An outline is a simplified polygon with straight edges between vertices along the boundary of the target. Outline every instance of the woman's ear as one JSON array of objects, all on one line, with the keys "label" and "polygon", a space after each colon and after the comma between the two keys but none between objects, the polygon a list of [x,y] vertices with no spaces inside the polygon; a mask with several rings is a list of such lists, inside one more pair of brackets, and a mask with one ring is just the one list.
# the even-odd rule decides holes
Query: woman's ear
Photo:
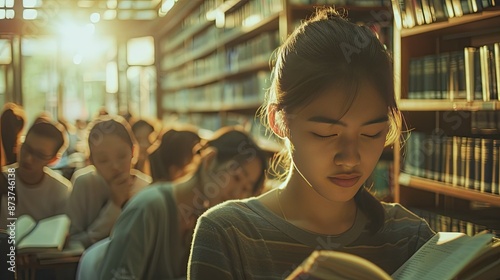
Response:
[{"label": "woman's ear", "polygon": [[286,136],[284,132],[284,127],[285,125],[283,115],[283,111],[279,109],[277,104],[274,103],[269,105],[268,110],[268,122],[271,129],[277,136],[283,139],[287,137]]}]

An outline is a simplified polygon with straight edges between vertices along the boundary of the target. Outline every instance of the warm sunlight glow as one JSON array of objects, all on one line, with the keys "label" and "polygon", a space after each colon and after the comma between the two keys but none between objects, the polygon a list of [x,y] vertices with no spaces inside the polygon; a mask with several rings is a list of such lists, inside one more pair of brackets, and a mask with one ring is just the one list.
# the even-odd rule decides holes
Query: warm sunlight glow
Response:
[{"label": "warm sunlight glow", "polygon": [[154,38],[151,36],[144,37],[130,39],[127,43],[127,61],[129,65],[150,65],[154,64]]},{"label": "warm sunlight glow", "polygon": [[99,13],[92,13],[90,16],[90,21],[93,23],[98,23],[100,21],[100,17],[101,18]]},{"label": "warm sunlight glow", "polygon": [[165,15],[171,10],[174,5],[176,1],[172,0],[163,0],[163,2],[158,12],[160,16],[164,16]]},{"label": "warm sunlight glow", "polygon": [[76,65],[78,65],[82,63],[83,57],[81,54],[77,54],[73,56],[73,63]]},{"label": "warm sunlight glow", "polygon": [[118,1],[116,0],[108,0],[106,4],[108,9],[116,9],[118,5]]},{"label": "warm sunlight glow", "polygon": [[117,63],[113,61],[107,63],[106,68],[106,92],[111,93],[117,93],[118,91],[118,70]]},{"label": "warm sunlight glow", "polygon": [[250,27],[255,25],[259,23],[262,19],[261,15],[257,14],[256,14],[249,16],[243,20],[242,25],[245,27]]},{"label": "warm sunlight glow", "polygon": [[115,10],[106,10],[103,14],[103,19],[106,20],[111,20],[115,19],[117,15],[117,11]]},{"label": "warm sunlight glow", "polygon": [[9,41],[9,40],[0,39],[0,65],[5,64],[10,64],[12,60],[11,51],[11,45]]},{"label": "warm sunlight glow", "polygon": [[59,31],[61,42],[61,51],[64,56],[75,64],[87,63],[96,60],[105,50],[102,49],[106,47],[99,38],[95,38],[95,25],[90,23],[86,24],[77,24],[68,20],[60,24]]}]

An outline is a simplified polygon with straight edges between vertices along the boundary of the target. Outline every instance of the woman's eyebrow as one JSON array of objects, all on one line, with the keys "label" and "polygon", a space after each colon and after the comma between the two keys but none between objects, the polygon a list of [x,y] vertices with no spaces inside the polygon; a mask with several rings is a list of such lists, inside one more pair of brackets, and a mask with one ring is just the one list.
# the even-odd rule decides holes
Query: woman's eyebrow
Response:
[{"label": "woman's eyebrow", "polygon": [[[339,120],[327,117],[321,116],[314,116],[310,118],[309,117],[308,121],[313,122],[331,124],[340,125],[345,127],[347,124]],[[362,125],[363,126],[374,124],[387,122],[388,120],[388,116],[384,115],[368,121],[364,122]]]}]

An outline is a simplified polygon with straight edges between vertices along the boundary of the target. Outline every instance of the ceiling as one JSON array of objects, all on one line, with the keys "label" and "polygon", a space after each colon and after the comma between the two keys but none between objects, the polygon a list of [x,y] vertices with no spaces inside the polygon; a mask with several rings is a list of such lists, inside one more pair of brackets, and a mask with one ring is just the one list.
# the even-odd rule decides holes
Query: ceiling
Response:
[{"label": "ceiling", "polygon": [[85,22],[99,22],[99,24],[116,27],[123,31],[132,31],[137,30],[164,16],[168,10],[178,2],[185,2],[191,0],[0,0],[0,34],[5,33],[25,33],[26,30],[25,25],[40,25],[42,22],[46,27],[52,22],[62,19],[70,19],[74,21]]}]

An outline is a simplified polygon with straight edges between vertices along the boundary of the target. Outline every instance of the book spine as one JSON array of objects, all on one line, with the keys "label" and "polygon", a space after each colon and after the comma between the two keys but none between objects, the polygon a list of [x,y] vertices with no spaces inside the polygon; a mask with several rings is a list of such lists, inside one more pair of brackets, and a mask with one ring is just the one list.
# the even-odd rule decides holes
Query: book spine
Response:
[{"label": "book spine", "polygon": [[492,193],[491,182],[492,184],[493,162],[493,144],[492,139],[481,139],[481,174],[480,187],[480,191],[486,193]]},{"label": "book spine", "polygon": [[433,166],[432,179],[436,181],[444,181],[445,173],[446,160],[445,159],[445,153],[446,139],[441,136],[437,135],[433,135],[432,138],[433,138],[434,148],[433,160],[432,162]]},{"label": "book spine", "polygon": [[500,188],[499,176],[500,172],[500,140],[496,139],[493,140],[492,149],[492,175],[491,190],[492,194],[500,194],[499,188]]},{"label": "book spine", "polygon": [[467,138],[466,145],[466,161],[465,178],[464,187],[468,189],[474,189],[474,181],[475,169],[474,158],[474,139],[472,138]]},{"label": "book spine", "polygon": [[482,154],[481,151],[481,139],[479,138],[474,138],[473,146],[474,152],[474,166],[475,164],[474,171],[474,176],[473,174],[474,180],[473,189],[480,191],[481,173],[482,162],[481,159]]},{"label": "book spine", "polygon": [[494,69],[493,71],[495,74],[495,82],[497,95],[496,96],[499,101],[500,99],[500,43],[495,43],[494,45],[493,43],[494,61],[493,65]]},{"label": "book spine", "polygon": [[453,184],[454,164],[453,164],[455,157],[453,153],[453,142],[454,138],[452,137],[446,137],[443,142],[444,153],[442,158],[444,159],[444,177],[443,181],[448,184]]},{"label": "book spine", "polygon": [[451,184],[454,186],[458,186],[459,184],[460,171],[461,161],[461,154],[460,147],[461,137],[457,136],[453,136],[452,139],[452,170],[451,175],[452,173]]},{"label": "book spine", "polygon": [[480,72],[482,91],[482,100],[485,101],[490,101],[490,75],[489,71],[490,67],[489,64],[490,60],[489,55],[489,51],[488,46],[482,46],[479,48],[480,56]]},{"label": "book spine", "polygon": [[472,47],[467,47],[465,48],[464,49],[464,71],[465,75],[466,97],[466,101],[470,101],[474,100],[474,89],[475,74],[474,60],[476,49]]},{"label": "book spine", "polygon": [[467,137],[461,137],[460,140],[460,166],[457,180],[457,184],[462,187],[466,186],[465,180],[467,165]]}]

